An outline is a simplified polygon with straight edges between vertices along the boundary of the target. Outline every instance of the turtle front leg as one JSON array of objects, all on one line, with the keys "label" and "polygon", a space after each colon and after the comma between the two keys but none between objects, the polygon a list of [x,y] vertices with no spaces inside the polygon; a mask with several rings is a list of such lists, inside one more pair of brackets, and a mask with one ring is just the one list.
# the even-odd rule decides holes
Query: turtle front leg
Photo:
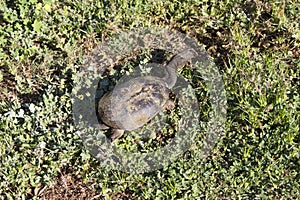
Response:
[{"label": "turtle front leg", "polygon": [[122,136],[124,132],[124,130],[120,129],[113,129],[112,131],[113,133],[110,138],[112,143],[113,141],[114,143],[114,141]]},{"label": "turtle front leg", "polygon": [[171,110],[175,108],[175,104],[172,100],[168,99],[170,100],[167,100],[166,105],[165,103],[164,107],[166,110]]}]

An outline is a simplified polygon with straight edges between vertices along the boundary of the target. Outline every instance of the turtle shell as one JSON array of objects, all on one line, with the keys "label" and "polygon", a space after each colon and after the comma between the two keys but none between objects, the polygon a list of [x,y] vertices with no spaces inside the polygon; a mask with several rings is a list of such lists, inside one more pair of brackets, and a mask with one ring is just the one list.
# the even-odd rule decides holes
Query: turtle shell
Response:
[{"label": "turtle shell", "polygon": [[101,120],[107,125],[115,129],[132,130],[136,129],[142,126],[146,123],[162,110],[169,99],[170,90],[164,80],[158,77],[150,76],[145,76],[143,77],[138,77],[118,85],[110,92],[105,94],[100,100],[98,106],[98,110]]}]

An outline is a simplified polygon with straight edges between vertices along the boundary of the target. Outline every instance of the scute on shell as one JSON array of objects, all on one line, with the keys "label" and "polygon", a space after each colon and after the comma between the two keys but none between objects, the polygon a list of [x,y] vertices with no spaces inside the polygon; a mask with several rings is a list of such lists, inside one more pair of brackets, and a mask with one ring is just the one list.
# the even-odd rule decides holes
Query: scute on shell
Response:
[{"label": "scute on shell", "polygon": [[145,76],[132,79],[115,87],[114,90],[104,95],[99,101],[98,110],[102,121],[109,126],[116,129],[133,130],[138,128],[142,126],[146,123],[162,110],[169,98],[170,89],[166,85],[165,81],[158,77],[149,76]]}]

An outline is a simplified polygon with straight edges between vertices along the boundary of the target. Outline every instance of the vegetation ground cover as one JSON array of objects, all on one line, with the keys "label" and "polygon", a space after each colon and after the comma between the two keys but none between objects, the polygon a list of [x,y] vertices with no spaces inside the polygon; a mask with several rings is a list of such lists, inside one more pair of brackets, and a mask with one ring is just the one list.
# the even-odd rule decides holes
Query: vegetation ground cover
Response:
[{"label": "vegetation ground cover", "polygon": [[[295,199],[300,197],[300,151],[299,118],[300,30],[299,26],[300,4],[298,0],[289,1],[231,0],[188,0],[184,1],[170,0],[92,1],[22,0],[10,1],[0,0],[0,7],[0,184],[0,199],[110,199],[197,199],[242,198]],[[228,103],[226,133],[220,140],[211,155],[205,159],[199,159],[201,144],[197,142],[181,157],[168,167],[151,173],[134,175],[117,171],[104,171],[84,147],[73,123],[71,98],[74,74],[78,71],[86,55],[98,44],[121,30],[128,30],[139,27],[164,27],[184,33],[204,44],[207,51],[215,60],[224,81]],[[203,103],[202,112],[205,112],[207,104]]]}]

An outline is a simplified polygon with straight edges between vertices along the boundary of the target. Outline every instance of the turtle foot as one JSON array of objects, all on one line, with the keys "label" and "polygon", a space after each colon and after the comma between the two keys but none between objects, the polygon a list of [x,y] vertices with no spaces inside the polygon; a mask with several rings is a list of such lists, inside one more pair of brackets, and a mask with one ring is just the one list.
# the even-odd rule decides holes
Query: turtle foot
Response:
[{"label": "turtle foot", "polygon": [[124,131],[125,130],[119,129],[113,129],[112,131],[113,133],[111,137],[110,136],[111,142],[113,142],[117,139],[118,139],[123,135]]}]

